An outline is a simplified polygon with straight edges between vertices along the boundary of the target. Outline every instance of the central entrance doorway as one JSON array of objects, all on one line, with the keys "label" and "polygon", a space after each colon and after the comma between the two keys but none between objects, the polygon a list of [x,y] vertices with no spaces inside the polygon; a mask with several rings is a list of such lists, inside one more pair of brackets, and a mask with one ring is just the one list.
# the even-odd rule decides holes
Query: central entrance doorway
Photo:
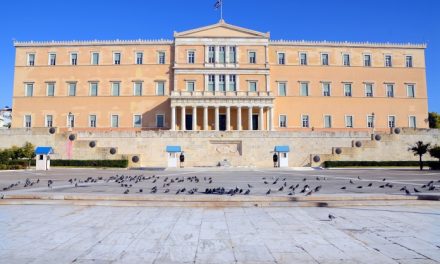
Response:
[{"label": "central entrance doorway", "polygon": [[187,114],[185,118],[185,130],[193,130],[192,124],[193,122],[192,123],[193,118],[191,114]]},{"label": "central entrance doorway", "polygon": [[226,129],[226,115],[224,114],[220,114],[219,117],[219,130],[221,131],[225,131]]},{"label": "central entrance doorway", "polygon": [[258,130],[259,125],[258,123],[259,121],[258,114],[253,114],[252,117],[252,130]]}]

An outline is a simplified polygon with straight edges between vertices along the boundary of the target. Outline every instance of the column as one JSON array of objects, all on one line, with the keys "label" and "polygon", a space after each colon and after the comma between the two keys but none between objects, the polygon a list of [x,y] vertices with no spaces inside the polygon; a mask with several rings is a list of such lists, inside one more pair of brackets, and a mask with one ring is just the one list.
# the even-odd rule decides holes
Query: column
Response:
[{"label": "column", "polygon": [[269,115],[270,119],[269,126],[269,130],[272,131],[274,130],[274,114],[273,107],[269,107]]},{"label": "column", "polygon": [[264,121],[263,116],[263,108],[261,105],[259,108],[259,115],[258,130],[263,130],[264,125],[263,124]]},{"label": "column", "polygon": [[203,117],[203,130],[207,131],[208,129],[208,107],[206,106],[204,106]]},{"label": "column", "polygon": [[226,130],[229,131],[230,131],[230,106],[227,106],[226,109]]},{"label": "column", "polygon": [[270,113],[269,111],[270,107],[267,107],[266,110],[266,124],[267,124],[266,126],[266,130],[269,131],[270,129]]},{"label": "column", "polygon": [[218,131],[219,131],[219,106],[215,106],[215,130]]},{"label": "column", "polygon": [[252,130],[253,126],[252,117],[252,106],[249,106],[248,109],[248,130]]},{"label": "column", "polygon": [[215,63],[219,63],[219,47],[217,44],[215,47]]},{"label": "column", "polygon": [[185,106],[182,106],[181,109],[181,130],[184,131],[185,131],[186,127],[186,117]]},{"label": "column", "polygon": [[231,46],[225,46],[225,63],[229,63],[229,47]]},{"label": "column", "polygon": [[242,130],[241,112],[241,106],[240,106],[238,107],[237,108],[237,130],[240,131]]},{"label": "column", "polygon": [[171,130],[174,131],[176,130],[176,108],[177,107],[173,106],[171,108],[172,112],[171,110]]},{"label": "column", "polygon": [[225,91],[228,92],[229,90],[229,76],[227,73],[225,76]]},{"label": "column", "polygon": [[192,128],[195,132],[197,129],[197,106],[193,106],[192,111]]}]

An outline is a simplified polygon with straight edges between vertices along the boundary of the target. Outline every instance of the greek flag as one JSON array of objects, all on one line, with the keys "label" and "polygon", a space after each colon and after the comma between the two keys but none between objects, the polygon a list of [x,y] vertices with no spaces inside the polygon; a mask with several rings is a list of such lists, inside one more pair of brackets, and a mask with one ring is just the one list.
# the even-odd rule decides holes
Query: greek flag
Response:
[{"label": "greek flag", "polygon": [[215,4],[214,5],[215,9],[216,9],[220,8],[222,4],[222,0],[216,0]]}]

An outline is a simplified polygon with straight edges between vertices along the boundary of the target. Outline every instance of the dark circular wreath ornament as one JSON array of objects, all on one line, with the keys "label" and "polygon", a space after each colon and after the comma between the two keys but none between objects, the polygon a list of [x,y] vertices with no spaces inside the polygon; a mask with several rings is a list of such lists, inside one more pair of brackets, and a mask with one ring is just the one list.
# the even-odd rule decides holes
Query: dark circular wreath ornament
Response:
[{"label": "dark circular wreath ornament", "polygon": [[396,134],[400,134],[401,133],[401,129],[399,128],[394,128],[394,133]]},{"label": "dark circular wreath ornament", "polygon": [[320,160],[320,156],[319,155],[315,155],[313,158],[314,163],[315,162],[319,162]]},{"label": "dark circular wreath ornament", "polygon": [[89,143],[89,147],[92,148],[94,148],[96,146],[96,142],[94,141],[90,141]]},{"label": "dark circular wreath ornament", "polygon": [[50,129],[49,127],[49,132],[50,134],[54,134],[56,131],[57,130],[53,127],[51,127]]},{"label": "dark circular wreath ornament", "polygon": [[376,134],[374,138],[375,138],[376,141],[380,141],[381,139],[381,135],[377,134]]},{"label": "dark circular wreath ornament", "polygon": [[357,147],[361,147],[362,146],[362,142],[360,141],[356,141],[355,146]]},{"label": "dark circular wreath ornament", "polygon": [[137,156],[133,156],[132,158],[132,162],[136,163],[139,162],[139,157]]},{"label": "dark circular wreath ornament", "polygon": [[73,134],[70,134],[68,138],[69,138],[70,141],[74,141],[76,138],[77,137]]},{"label": "dark circular wreath ornament", "polygon": [[338,154],[338,155],[342,153],[342,149],[338,147],[338,148],[335,149],[335,153]]},{"label": "dark circular wreath ornament", "polygon": [[116,148],[110,148],[110,152],[109,150],[110,154],[114,155],[115,153],[116,155],[117,150],[116,152]]}]

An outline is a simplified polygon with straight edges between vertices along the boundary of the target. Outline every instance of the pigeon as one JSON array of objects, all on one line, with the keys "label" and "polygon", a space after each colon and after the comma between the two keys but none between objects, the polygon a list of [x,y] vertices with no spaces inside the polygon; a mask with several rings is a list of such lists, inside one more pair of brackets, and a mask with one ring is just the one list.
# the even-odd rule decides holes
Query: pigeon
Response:
[{"label": "pigeon", "polygon": [[139,192],[142,193],[143,191],[142,187],[140,190],[139,188]]},{"label": "pigeon", "polygon": [[360,176],[356,177],[360,180],[361,180]]},{"label": "pigeon", "polygon": [[399,191],[403,191],[407,188],[406,187],[407,186],[402,187]]},{"label": "pigeon", "polygon": [[306,196],[310,196],[313,192],[314,191],[309,191],[306,195]]},{"label": "pigeon", "polygon": [[253,186],[249,184],[247,184],[248,186],[248,188],[252,188]]},{"label": "pigeon", "polygon": [[341,189],[345,190],[347,188],[344,186],[339,189]]},{"label": "pigeon", "polygon": [[361,186],[357,186],[358,189],[364,188]]},{"label": "pigeon", "polygon": [[319,186],[315,187],[314,191],[317,192],[323,187],[320,185]]},{"label": "pigeon", "polygon": [[349,183],[352,184],[354,184],[354,182],[350,179]]},{"label": "pigeon", "polygon": [[427,186],[426,185],[422,185],[421,188],[426,188]]},{"label": "pigeon", "polygon": [[431,180],[427,185],[428,186],[432,185],[432,184],[435,182]]},{"label": "pigeon", "polygon": [[129,193],[129,189],[126,189],[124,192],[124,194],[128,194]]},{"label": "pigeon", "polygon": [[334,216],[335,215],[329,214],[328,217],[331,222],[333,220],[337,218]]},{"label": "pigeon", "polygon": [[386,178],[383,178],[382,181],[386,181]]},{"label": "pigeon", "polygon": [[170,189],[167,189],[163,192],[165,193],[169,193]]},{"label": "pigeon", "polygon": [[372,187],[373,183],[369,183],[368,186],[368,187]]},{"label": "pigeon", "polygon": [[279,191],[283,191],[284,187],[285,186],[281,186],[278,190]]},{"label": "pigeon", "polygon": [[264,184],[268,184],[268,182],[266,181],[264,181]]},{"label": "pigeon", "polygon": [[303,178],[303,181],[306,181],[306,178]]},{"label": "pigeon", "polygon": [[430,191],[435,190],[435,186],[433,185],[431,185],[428,190]]},{"label": "pigeon", "polygon": [[419,193],[420,191],[414,187],[414,192]]},{"label": "pigeon", "polygon": [[386,186],[384,185],[380,185],[379,188],[384,188]]},{"label": "pigeon", "polygon": [[406,188],[405,191],[406,195],[411,195],[411,194]]},{"label": "pigeon", "polygon": [[266,193],[266,195],[269,195],[271,191],[271,189],[269,189]]},{"label": "pigeon", "polygon": [[244,194],[244,195],[248,195],[250,193],[250,189],[248,189]]}]

